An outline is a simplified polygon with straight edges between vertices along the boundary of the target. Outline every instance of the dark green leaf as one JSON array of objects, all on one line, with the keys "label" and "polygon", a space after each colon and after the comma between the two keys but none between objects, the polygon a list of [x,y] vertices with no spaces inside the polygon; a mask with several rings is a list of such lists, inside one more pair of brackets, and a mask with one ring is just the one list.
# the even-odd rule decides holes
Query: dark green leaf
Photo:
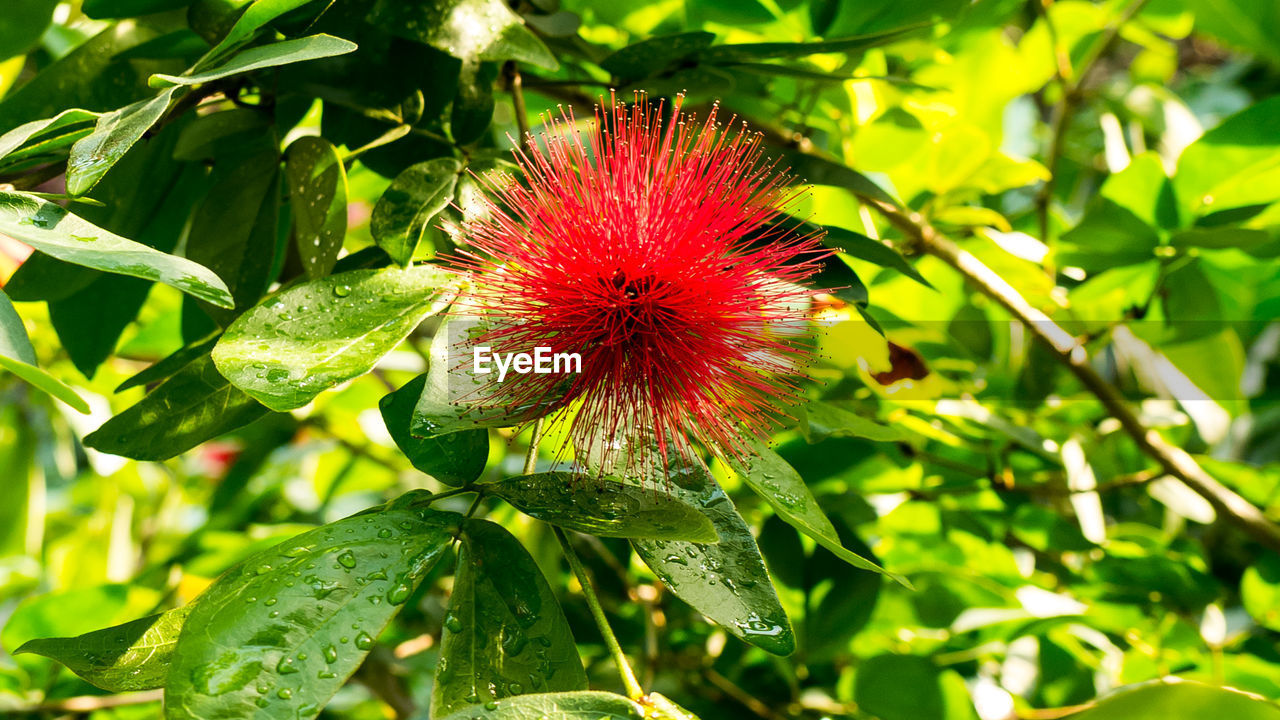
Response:
[{"label": "dark green leaf", "polygon": [[204,339],[183,347],[127,379],[115,388],[116,393],[132,388],[160,382],[171,377],[194,360],[209,353],[217,342],[219,335],[215,333]]},{"label": "dark green leaf", "polygon": [[48,657],[62,663],[91,684],[112,692],[126,692],[163,687],[180,630],[194,606],[189,605],[171,611],[70,638],[47,638],[30,640],[15,650],[13,654],[32,653]]},{"label": "dark green leaf", "polygon": [[179,639],[165,691],[165,717],[176,720],[198,717],[310,720],[355,671],[416,586],[449,547],[458,515],[395,508],[350,517],[305,533],[246,559],[219,579],[199,597]]},{"label": "dark green leaf", "polygon": [[792,43],[775,42],[721,45],[704,49],[697,53],[698,61],[714,63],[751,61],[774,58],[793,58],[822,53],[836,53],[853,54],[898,40],[927,26],[923,24],[851,37],[828,40]]},{"label": "dark green leaf", "polygon": [[124,18],[166,11],[185,7],[191,4],[194,0],[85,0],[82,6],[82,11],[88,16],[95,19],[109,19]]},{"label": "dark green leaf", "polygon": [[679,61],[711,45],[715,38],[715,34],[708,32],[689,32],[648,38],[615,52],[599,63],[603,69],[620,78],[632,79],[646,77],[660,72]]},{"label": "dark green leaf", "polygon": [[527,693],[587,690],[587,681],[571,631],[555,596],[532,557],[512,535],[499,525],[481,519],[470,519],[464,522],[457,571],[444,630],[431,700],[431,717],[442,717],[463,708]]},{"label": "dark green leaf", "polygon": [[260,135],[269,132],[268,118],[256,110],[245,108],[236,108],[198,117],[183,128],[173,152],[175,159],[189,161],[216,159],[221,149],[228,144],[234,144],[252,134]]},{"label": "dark green leaf", "polygon": [[460,162],[453,158],[437,158],[410,167],[397,176],[375,205],[370,222],[370,231],[377,243],[401,266],[407,266],[431,222],[451,201],[462,167]]},{"label": "dark green leaf", "polygon": [[1240,593],[1243,606],[1252,618],[1262,626],[1272,630],[1280,629],[1280,557],[1267,552],[1245,571],[1240,583]]},{"label": "dark green leaf", "polygon": [[0,61],[26,52],[37,44],[51,21],[58,0],[6,0],[4,22],[0,24]]},{"label": "dark green leaf", "polygon": [[8,370],[32,385],[57,398],[83,413],[88,413],[90,409],[86,402],[72,390],[36,365],[37,360],[23,323],[6,294],[0,290],[0,368]]},{"label": "dark green leaf", "polygon": [[222,281],[206,268],[188,260],[163,253],[101,229],[49,202],[26,195],[0,192],[0,231],[22,241],[47,254],[69,262],[105,271],[162,282],[193,296],[224,307],[231,307],[231,297]]},{"label": "dark green leaf", "polygon": [[1258,246],[1271,240],[1271,235],[1263,230],[1228,227],[1216,227],[1214,228],[1196,228],[1174,233],[1169,240],[1170,245],[1177,248],[1185,248],[1194,247],[1214,249],[1231,248],[1241,248],[1246,249]]},{"label": "dark green leaf", "polygon": [[380,403],[381,414],[390,435],[415,468],[450,486],[460,487],[477,479],[483,471],[487,460],[489,448],[488,431],[481,429],[469,430],[431,438],[415,438],[409,431],[415,406],[421,396],[427,377],[424,373],[396,391],[383,397]]},{"label": "dark green leaf", "polygon": [[638,538],[656,540],[677,540],[706,543],[718,542],[717,530],[699,508],[686,502],[686,498],[654,485],[644,486],[625,482],[618,478],[584,473],[550,472],[509,478],[485,486],[487,491],[504,499],[528,515],[551,524],[602,537]]},{"label": "dark green leaf", "polygon": [[815,289],[820,289],[851,305],[865,308],[869,301],[869,294],[865,285],[846,261],[837,254],[821,259],[819,270],[804,282]]},{"label": "dark green leaf", "polygon": [[799,474],[783,459],[765,445],[757,442],[753,448],[755,456],[745,463],[736,462],[732,463],[734,469],[753,491],[766,500],[780,517],[825,548],[853,566],[885,575],[909,588],[910,584],[905,578],[886,571],[877,564],[863,558],[843,547],[835,529]]},{"label": "dark green leaf", "polygon": [[495,107],[493,95],[493,85],[498,73],[496,63],[463,63],[458,79],[457,92],[452,105],[450,116],[450,127],[455,143],[465,145],[481,139],[490,125]]},{"label": "dark green leaf", "polygon": [[895,428],[842,409],[824,402],[812,402],[805,407],[805,413],[800,417],[802,431],[809,442],[813,444],[829,437],[858,437],[881,442],[894,442],[906,440],[906,436]]},{"label": "dark green leaf", "polygon": [[85,444],[100,451],[141,460],[164,460],[186,451],[205,441],[247,424],[267,414],[267,409],[233,386],[218,372],[209,356],[205,355],[185,366],[133,406],[111,419],[84,440]]},{"label": "dark green leaf", "polygon": [[681,484],[670,488],[687,503],[697,503],[716,528],[720,541],[714,544],[656,540],[633,540],[632,545],[643,560],[675,595],[741,639],[774,654],[787,655],[795,650],[795,638],[788,619],[780,604],[751,531],[728,497],[703,468],[681,468],[672,478]]},{"label": "dark green leaf", "polygon": [[[803,639],[805,648],[815,656],[845,651],[848,643],[871,619],[883,582],[880,576],[859,571],[850,566],[846,561],[823,547],[817,547],[803,565],[804,580],[803,584],[808,600],[803,626]],[[870,549],[838,517],[833,521],[843,546],[853,548],[863,557],[875,558]]]},{"label": "dark green leaf", "polygon": [[116,57],[121,60],[146,59],[180,59],[187,61],[200,57],[209,47],[208,43],[196,33],[187,29],[181,29],[166,34],[129,49]]},{"label": "dark green leaf", "polygon": [[1060,265],[1080,267],[1087,271],[1099,271],[1119,266],[1141,263],[1152,259],[1160,238],[1155,230],[1131,211],[1108,199],[1099,198],[1091,205],[1082,221],[1074,228],[1063,235],[1055,256]]},{"label": "dark green leaf", "polygon": [[528,63],[550,70],[558,69],[559,64],[555,57],[537,37],[525,27],[519,16],[512,12],[503,0],[435,0],[429,3],[408,3],[397,0],[378,0],[370,14],[370,22],[391,33],[432,46],[467,63],[510,60]]},{"label": "dark green leaf", "polygon": [[329,388],[363,374],[404,339],[425,318],[441,310],[453,300],[457,275],[434,266],[421,265],[406,269],[356,270],[290,287],[244,313],[229,326],[212,353],[215,364],[232,383],[271,409],[282,411],[301,407]]},{"label": "dark green leaf", "polygon": [[1178,200],[1192,218],[1228,209],[1260,204],[1270,204],[1280,199],[1280,97],[1272,97],[1241,111],[1206,133],[1182,152],[1173,181]]},{"label": "dark green leaf", "polygon": [[355,51],[355,43],[334,36],[320,34],[256,47],[243,51],[218,67],[188,75],[154,74],[148,82],[153,87],[165,87],[171,85],[196,85],[215,81],[255,70],[341,55]]},{"label": "dark green leaf", "polygon": [[1120,688],[1101,700],[1093,707],[1077,715],[1072,715],[1072,720],[1199,720],[1210,717],[1230,718],[1234,720],[1280,720],[1280,707],[1260,697],[1225,688],[1173,678]]},{"label": "dark green leaf", "polygon": [[81,44],[73,51],[42,70],[30,81],[8,94],[0,104],[0,128],[12,128],[27,122],[55,116],[69,108],[78,108],[98,112],[114,110],[151,95],[145,85],[146,75],[174,67],[171,63],[141,62],[114,62],[114,56],[161,34],[145,22],[130,22],[111,26]]},{"label": "dark green leaf", "polygon": [[168,89],[154,96],[100,116],[93,132],[72,146],[67,167],[67,193],[76,196],[85,194],[103,177],[166,112],[174,95],[174,90]]},{"label": "dark green leaf", "polygon": [[[486,707],[483,717],[487,720],[543,720],[551,718],[558,720],[645,720],[649,717],[644,708],[622,696],[604,692],[581,691],[575,692],[533,694],[507,698],[493,702],[492,708]],[[474,720],[476,712],[475,708],[462,708],[440,720]],[[426,720],[425,714],[418,720]]]},{"label": "dark green leaf", "polygon": [[[237,309],[247,308],[258,301],[278,272],[277,257],[280,201],[279,154],[274,133],[267,129],[226,138],[227,143],[214,142],[214,169],[211,175],[212,187],[195,210],[188,242],[188,257],[207,266],[221,277],[230,289]],[[234,313],[218,313],[216,319],[225,325]]]},{"label": "dark green leaf", "polygon": [[927,287],[933,287],[901,254],[887,244],[856,232],[833,226],[826,226],[825,244],[856,258],[898,271]]},{"label": "dark green leaf", "polygon": [[347,177],[342,161],[333,145],[322,137],[306,136],[292,143],[286,153],[286,175],[296,229],[297,249],[308,277],[314,279],[328,275],[331,271],[344,242],[348,222],[347,199]]},{"label": "dark green leaf", "polygon": [[791,173],[803,182],[844,188],[863,198],[873,199],[894,206],[900,205],[890,194],[864,175],[836,160],[794,150],[783,149],[781,153],[783,164],[788,165]]}]

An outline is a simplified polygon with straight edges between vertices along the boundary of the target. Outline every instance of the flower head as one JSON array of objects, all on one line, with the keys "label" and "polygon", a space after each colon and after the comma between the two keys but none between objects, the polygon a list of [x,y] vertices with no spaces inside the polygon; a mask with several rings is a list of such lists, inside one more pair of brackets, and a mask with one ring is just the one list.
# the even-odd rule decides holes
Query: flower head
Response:
[{"label": "flower head", "polygon": [[467,247],[459,259],[473,274],[475,293],[465,304],[490,324],[480,341],[497,353],[532,352],[537,346],[581,356],[580,372],[510,376],[486,389],[509,406],[579,407],[570,430],[576,447],[618,447],[642,435],[656,442],[664,461],[673,452],[690,458],[693,440],[722,455],[743,456],[748,437],[768,431],[797,393],[794,377],[811,352],[803,331],[812,291],[801,287],[827,254],[818,236],[797,231],[784,212],[798,197],[785,175],[763,160],[760,136],[721,127],[714,108],[701,124],[681,112],[679,99],[665,123],[662,108],[640,98],[629,107],[616,101],[598,110],[588,139],[570,114],[548,123],[542,142],[516,154],[525,183],[487,184],[486,212],[463,229]]}]

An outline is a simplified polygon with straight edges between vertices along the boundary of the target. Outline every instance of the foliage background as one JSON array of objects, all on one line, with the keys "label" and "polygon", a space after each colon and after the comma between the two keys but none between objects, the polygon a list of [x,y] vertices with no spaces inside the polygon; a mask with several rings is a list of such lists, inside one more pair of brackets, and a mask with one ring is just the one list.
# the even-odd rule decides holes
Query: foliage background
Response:
[{"label": "foliage background", "polygon": [[[616,631],[645,684],[704,718],[854,717],[908,720],[1064,717],[1117,687],[1173,676],[1280,699],[1280,558],[1257,525],[1280,517],[1280,385],[1276,384],[1280,301],[1280,6],[1272,0],[919,0],[662,0],[641,3],[532,0],[513,8],[530,33],[479,25],[441,37],[432,15],[458,2],[312,2],[277,17],[263,38],[326,32],[360,44],[356,53],[234,74],[199,84],[88,193],[107,205],[71,204],[76,213],[123,236],[200,260],[226,279],[243,310],[274,280],[301,276],[317,261],[296,237],[310,233],[347,257],[373,246],[426,259],[449,246],[438,199],[465,204],[474,187],[460,171],[498,165],[522,127],[564,103],[585,116],[599,92],[688,93],[687,106],[704,111],[714,100],[764,133],[774,155],[815,185],[802,210],[843,248],[844,292],[821,313],[822,354],[811,393],[828,404],[777,436],[779,454],[798,470],[849,548],[910,579],[914,591],[846,564],[798,532],[724,467],[716,471],[756,535],[799,645],[787,658],[740,641],[673,596],[622,540],[577,537]],[[82,443],[92,430],[146,396],[146,381],[116,393],[119,384],[230,319],[162,284],[71,271],[38,256],[6,283],[43,367],[89,403],[84,416],[8,373],[0,374],[0,642],[0,710],[21,717],[146,718],[160,713],[156,696],[107,696],[48,659],[7,654],[29,638],[74,635],[184,604],[249,553],[415,489],[445,487],[414,469],[385,429],[378,401],[422,371],[434,324],[427,323],[365,375],[288,413],[160,417],[121,434],[112,454]],[[8,0],[0,25],[0,134],[73,107],[104,113],[155,94],[151,73],[181,74],[227,29],[222,17],[242,3],[145,0]],[[933,230],[945,233],[1088,347],[1095,371],[1120,392],[1137,418],[1262,512],[1249,524],[1167,476],[1080,380],[1003,307],[929,248]],[[449,559],[415,593],[323,715],[336,718],[410,717],[428,707],[451,584]],[[546,526],[494,499],[481,512],[518,534],[560,598],[595,689],[621,690],[579,589]],[[346,205],[329,214],[290,213],[287,147],[319,134],[347,161]],[[68,142],[56,139],[3,166],[0,183],[62,195]],[[435,175],[409,188],[407,229],[381,229],[375,207],[406,167],[438,158]],[[1221,713],[1237,698],[1186,685],[1147,712],[1172,718]],[[520,474],[528,434],[491,431],[485,479]],[[124,459],[165,451],[155,425],[205,432],[225,420],[228,432],[162,463]],[[28,251],[0,236],[0,278],[10,277]],[[911,211],[880,206],[868,177]],[[1231,717],[1274,717],[1275,708],[1252,703]],[[1089,717],[1147,717],[1104,704]],[[451,497],[439,506],[464,511],[469,500]],[[890,240],[904,260],[866,237]]]}]

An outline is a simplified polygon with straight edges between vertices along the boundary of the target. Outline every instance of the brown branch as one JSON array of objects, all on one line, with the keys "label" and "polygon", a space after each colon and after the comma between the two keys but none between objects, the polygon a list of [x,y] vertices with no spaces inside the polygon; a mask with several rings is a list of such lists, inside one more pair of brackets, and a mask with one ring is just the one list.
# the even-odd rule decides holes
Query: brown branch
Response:
[{"label": "brown branch", "polygon": [[962,275],[982,293],[1002,306],[1051,349],[1053,353],[1102,404],[1111,416],[1117,419],[1143,452],[1160,464],[1165,473],[1176,477],[1209,502],[1220,516],[1272,550],[1280,551],[1280,529],[1254,505],[1210,476],[1187,452],[1171,444],[1155,431],[1145,426],[1116,387],[1103,378],[1091,365],[1084,345],[1045,314],[1033,306],[1013,287],[998,274],[933,227],[917,213],[870,198],[862,199],[881,213],[919,250],[937,257]]},{"label": "brown branch", "polygon": [[703,672],[707,680],[725,695],[738,702],[757,716],[766,720],[786,720],[786,718],[712,668],[706,668]]}]

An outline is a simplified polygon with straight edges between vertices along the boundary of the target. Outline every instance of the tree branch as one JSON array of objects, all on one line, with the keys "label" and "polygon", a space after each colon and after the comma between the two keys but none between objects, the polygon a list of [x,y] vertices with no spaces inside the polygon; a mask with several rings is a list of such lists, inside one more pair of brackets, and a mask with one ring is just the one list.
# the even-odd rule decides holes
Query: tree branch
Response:
[{"label": "tree branch", "polygon": [[1002,306],[1052,350],[1054,354],[1121,424],[1142,451],[1161,465],[1166,474],[1176,477],[1209,502],[1220,516],[1272,550],[1280,551],[1280,528],[1272,522],[1254,505],[1210,476],[1189,454],[1144,425],[1116,387],[1099,375],[1090,363],[1084,345],[1045,314],[1033,306],[1013,287],[998,274],[937,230],[918,214],[865,196],[862,200],[873,207],[901,232],[915,248],[938,258],[961,274],[982,293]]}]

